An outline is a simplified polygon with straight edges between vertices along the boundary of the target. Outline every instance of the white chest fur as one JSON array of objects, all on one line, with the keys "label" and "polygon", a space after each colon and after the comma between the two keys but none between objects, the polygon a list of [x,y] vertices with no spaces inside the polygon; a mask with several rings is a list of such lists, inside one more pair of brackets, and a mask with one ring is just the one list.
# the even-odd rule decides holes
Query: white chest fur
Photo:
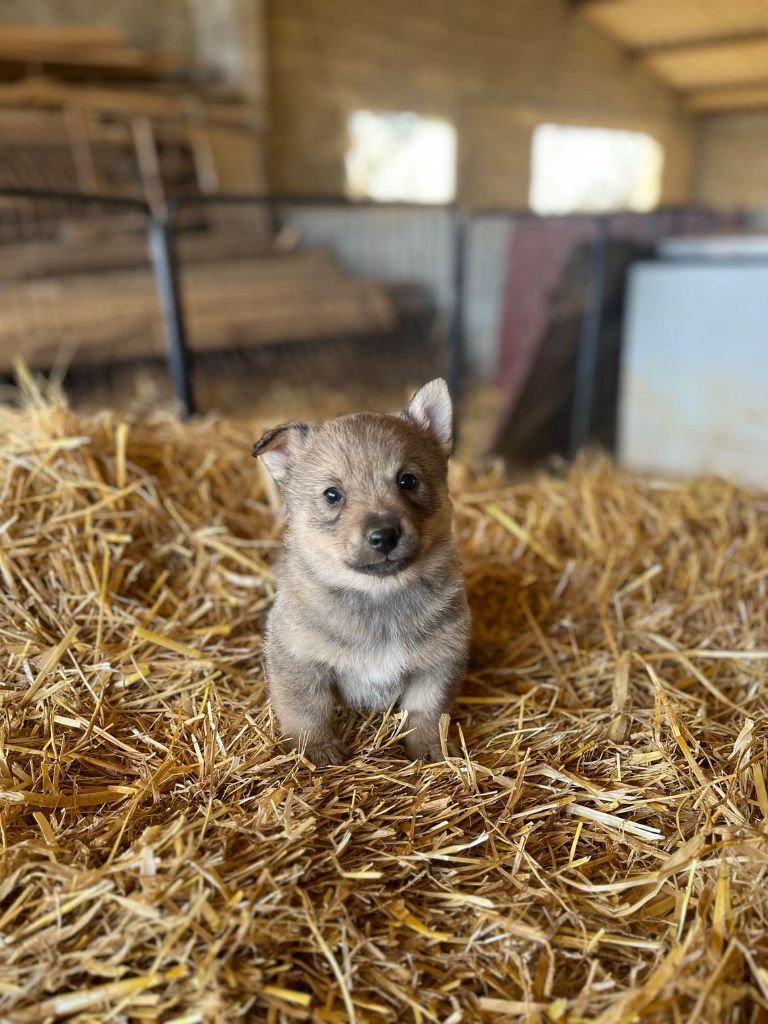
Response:
[{"label": "white chest fur", "polygon": [[390,706],[402,693],[408,662],[405,649],[399,643],[360,652],[355,659],[345,660],[345,664],[337,669],[337,681],[344,703],[351,707],[362,709],[383,710]]}]

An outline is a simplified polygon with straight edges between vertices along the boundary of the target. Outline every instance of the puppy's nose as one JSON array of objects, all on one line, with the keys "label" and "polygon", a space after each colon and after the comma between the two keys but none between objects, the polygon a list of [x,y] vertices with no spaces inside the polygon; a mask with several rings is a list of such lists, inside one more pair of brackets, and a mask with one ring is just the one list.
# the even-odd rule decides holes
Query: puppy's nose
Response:
[{"label": "puppy's nose", "polygon": [[400,537],[400,532],[397,528],[388,526],[375,528],[369,532],[367,537],[369,545],[377,551],[385,555],[392,551],[396,546]]}]

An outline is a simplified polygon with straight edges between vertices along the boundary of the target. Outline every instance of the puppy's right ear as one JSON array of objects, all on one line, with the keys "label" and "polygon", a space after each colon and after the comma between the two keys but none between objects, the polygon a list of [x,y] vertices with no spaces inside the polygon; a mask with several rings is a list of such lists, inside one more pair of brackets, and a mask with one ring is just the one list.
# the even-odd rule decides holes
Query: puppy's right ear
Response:
[{"label": "puppy's right ear", "polygon": [[282,486],[294,465],[303,442],[309,433],[310,427],[304,423],[290,423],[278,426],[268,431],[253,445],[252,452],[253,457],[260,457],[277,484]]}]

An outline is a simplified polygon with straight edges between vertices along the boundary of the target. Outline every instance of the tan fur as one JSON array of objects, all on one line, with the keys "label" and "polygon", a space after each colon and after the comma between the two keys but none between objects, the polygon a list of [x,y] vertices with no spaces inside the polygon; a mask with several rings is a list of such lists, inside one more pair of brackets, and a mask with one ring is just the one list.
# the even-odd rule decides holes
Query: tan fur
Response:
[{"label": "tan fur", "polygon": [[[469,638],[469,615],[460,567],[451,532],[452,509],[447,487],[447,463],[450,446],[450,402],[445,384],[435,380],[420,390],[400,417],[357,413],[314,426],[293,423],[268,432],[254,447],[283,489],[289,520],[276,600],[269,617],[265,649],[270,695],[285,735],[317,765],[341,761],[345,753],[335,727],[335,710],[338,702],[354,708],[385,709],[397,700],[408,712],[406,748],[411,758],[440,759],[439,718],[449,708],[465,671]],[[396,524],[400,536],[394,551],[385,555],[370,546],[370,532],[380,524]],[[404,471],[417,479],[416,489],[404,491],[397,483]],[[339,504],[330,507],[323,494],[331,486],[344,494]]]}]

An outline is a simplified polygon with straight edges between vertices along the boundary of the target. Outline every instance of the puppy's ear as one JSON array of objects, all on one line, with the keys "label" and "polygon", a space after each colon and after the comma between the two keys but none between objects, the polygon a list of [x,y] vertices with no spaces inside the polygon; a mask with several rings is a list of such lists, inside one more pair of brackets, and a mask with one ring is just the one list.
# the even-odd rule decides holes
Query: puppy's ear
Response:
[{"label": "puppy's ear", "polygon": [[282,486],[294,465],[303,442],[309,433],[310,427],[303,423],[290,423],[277,426],[269,430],[253,445],[252,452],[253,457],[260,457],[277,484]]},{"label": "puppy's ear", "polygon": [[452,405],[447,383],[441,377],[429,382],[416,392],[401,415],[417,424],[428,432],[437,442],[446,454],[450,454],[453,448]]}]

